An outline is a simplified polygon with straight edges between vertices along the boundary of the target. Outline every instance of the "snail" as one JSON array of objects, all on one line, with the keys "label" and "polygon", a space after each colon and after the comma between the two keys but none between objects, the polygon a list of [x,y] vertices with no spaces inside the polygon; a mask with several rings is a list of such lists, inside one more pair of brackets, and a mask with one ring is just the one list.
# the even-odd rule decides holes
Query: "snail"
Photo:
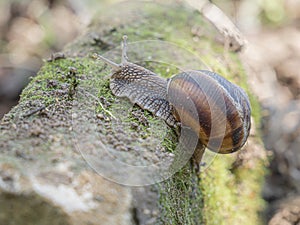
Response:
[{"label": "snail", "polygon": [[250,120],[251,114],[251,108],[247,94],[241,88],[225,79],[225,78],[213,72],[205,70],[182,72],[168,79],[161,78],[153,72],[147,69],[128,61],[127,52],[127,37],[124,35],[122,45],[122,57],[121,64],[117,64],[102,56],[95,54],[94,57],[103,61],[112,67],[112,74],[110,78],[110,89],[115,96],[122,97],[126,97],[133,103],[161,118],[170,126],[175,126],[179,123],[182,126],[190,127],[198,136],[200,146],[204,146],[213,151],[223,154],[235,152],[241,148],[246,142],[250,130],[251,124]]}]

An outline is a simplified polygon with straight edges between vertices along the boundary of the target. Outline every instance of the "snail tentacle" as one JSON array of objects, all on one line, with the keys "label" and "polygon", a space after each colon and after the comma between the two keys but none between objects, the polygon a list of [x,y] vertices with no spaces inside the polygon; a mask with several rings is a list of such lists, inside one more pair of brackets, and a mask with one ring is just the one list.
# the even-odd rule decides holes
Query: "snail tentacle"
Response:
[{"label": "snail tentacle", "polygon": [[100,55],[96,54],[94,54],[94,56],[95,58],[104,62],[112,67],[114,71],[120,71],[122,69],[122,65],[120,64],[115,63],[108,59]]},{"label": "snail tentacle", "polygon": [[128,48],[127,50],[127,36],[125,35],[123,36],[122,47],[122,55],[121,62],[124,66],[127,62],[128,64],[128,59],[127,52]]}]

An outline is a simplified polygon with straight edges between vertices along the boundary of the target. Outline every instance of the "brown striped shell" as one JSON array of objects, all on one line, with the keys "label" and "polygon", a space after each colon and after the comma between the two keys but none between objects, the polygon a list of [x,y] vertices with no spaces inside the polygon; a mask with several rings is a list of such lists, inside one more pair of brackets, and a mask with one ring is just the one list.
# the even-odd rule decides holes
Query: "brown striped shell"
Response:
[{"label": "brown striped shell", "polygon": [[251,124],[250,121],[251,110],[249,100],[247,94],[239,87],[231,83],[220,75],[209,71],[202,70],[200,71],[191,71],[178,74],[170,79],[167,90],[167,99],[174,108],[176,119],[181,121],[181,126],[186,126],[191,128],[197,133],[201,143],[211,150],[216,152],[225,154],[234,152],[241,148],[245,143],[249,134]]}]

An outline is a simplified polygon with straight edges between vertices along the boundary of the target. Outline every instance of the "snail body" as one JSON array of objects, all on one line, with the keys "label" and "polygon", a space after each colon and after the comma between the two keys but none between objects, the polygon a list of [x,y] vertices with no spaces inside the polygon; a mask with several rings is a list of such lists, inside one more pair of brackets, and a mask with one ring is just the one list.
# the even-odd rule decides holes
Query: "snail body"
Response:
[{"label": "snail body", "polygon": [[173,127],[176,123],[176,121],[172,113],[172,107],[167,100],[167,81],[163,79],[151,71],[144,68],[135,64],[127,62],[122,65],[120,70],[112,74],[110,81],[110,89],[112,90],[113,94],[119,97],[127,97],[133,103],[161,118],[168,124]]},{"label": "snail body", "polygon": [[183,72],[178,74],[167,80],[160,77],[151,71],[133,63],[128,62],[126,54],[127,49],[126,36],[124,38],[121,64],[117,64],[101,56],[97,55],[96,57],[110,65],[114,69],[110,79],[110,88],[114,95],[121,97],[126,97],[133,103],[161,118],[170,126],[174,126],[180,122],[181,126],[189,127],[198,135],[199,141],[204,146],[213,151],[224,154],[234,152],[240,149],[246,142],[251,126],[250,120],[251,110],[249,100],[247,94],[239,87],[233,84],[221,76],[213,72],[205,70]]}]

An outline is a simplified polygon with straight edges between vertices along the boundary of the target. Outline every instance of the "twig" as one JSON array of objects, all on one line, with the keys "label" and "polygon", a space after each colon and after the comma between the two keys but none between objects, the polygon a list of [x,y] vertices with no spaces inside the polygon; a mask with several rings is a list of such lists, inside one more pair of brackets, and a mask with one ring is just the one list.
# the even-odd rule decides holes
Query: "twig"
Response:
[{"label": "twig", "polygon": [[43,105],[39,107],[28,112],[21,116],[24,117],[28,117],[36,113],[41,111],[46,108],[46,105]]},{"label": "twig", "polygon": [[244,45],[246,45],[247,42],[245,38],[240,31],[235,25],[222,11],[222,10],[212,3],[207,0],[186,0],[191,6],[195,8],[207,19],[211,22],[222,35],[224,38],[224,42],[229,46],[231,50],[236,51],[240,51]]},{"label": "twig", "polygon": [[79,87],[78,89],[82,91],[87,95],[91,97],[95,100],[97,101],[97,102],[103,110],[103,111],[109,115],[114,119],[116,119],[116,118],[110,111],[106,110],[102,103],[101,103],[97,97],[91,94],[82,88]]}]

